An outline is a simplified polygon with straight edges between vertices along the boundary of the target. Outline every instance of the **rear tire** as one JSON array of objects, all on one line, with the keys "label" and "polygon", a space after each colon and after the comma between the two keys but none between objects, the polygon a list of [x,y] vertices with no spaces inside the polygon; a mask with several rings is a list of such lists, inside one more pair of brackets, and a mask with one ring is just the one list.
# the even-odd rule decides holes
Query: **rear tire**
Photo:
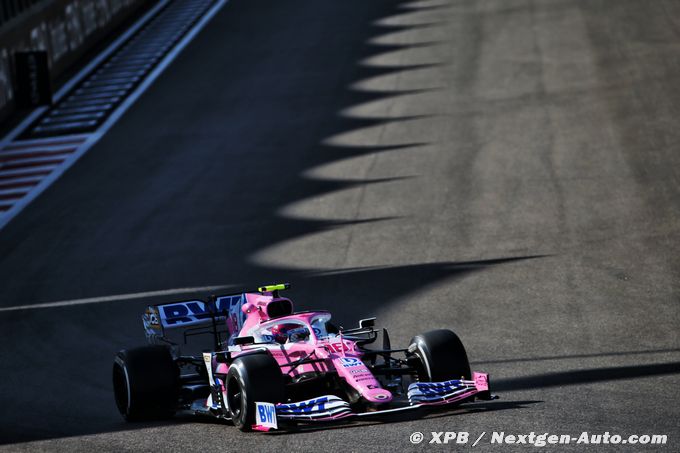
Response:
[{"label": "rear tire", "polygon": [[471,379],[471,373],[469,363],[465,349],[461,341],[455,333],[446,329],[440,329],[423,333],[414,337],[411,341],[409,351],[418,358],[422,368],[419,374],[419,380],[424,381],[424,377],[430,382],[437,382],[455,379]]},{"label": "rear tire", "polygon": [[179,370],[168,349],[163,346],[146,346],[133,349],[120,351],[116,356],[113,367],[113,384],[115,401],[119,411],[126,421],[145,421],[171,418],[176,412],[179,390]]},{"label": "rear tire", "polygon": [[235,426],[242,431],[250,431],[255,422],[255,402],[281,403],[284,399],[284,382],[280,367],[274,358],[267,354],[255,354],[236,358],[231,365],[227,374],[226,383],[227,402],[230,416]]}]

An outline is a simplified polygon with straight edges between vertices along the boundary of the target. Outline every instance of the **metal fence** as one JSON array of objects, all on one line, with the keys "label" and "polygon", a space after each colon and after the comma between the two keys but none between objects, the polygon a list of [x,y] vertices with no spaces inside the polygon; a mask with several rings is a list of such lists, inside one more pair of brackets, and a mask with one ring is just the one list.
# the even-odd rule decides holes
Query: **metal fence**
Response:
[{"label": "metal fence", "polygon": [[0,0],[0,27],[5,23],[15,17],[19,15],[36,4],[41,3],[48,0]]}]

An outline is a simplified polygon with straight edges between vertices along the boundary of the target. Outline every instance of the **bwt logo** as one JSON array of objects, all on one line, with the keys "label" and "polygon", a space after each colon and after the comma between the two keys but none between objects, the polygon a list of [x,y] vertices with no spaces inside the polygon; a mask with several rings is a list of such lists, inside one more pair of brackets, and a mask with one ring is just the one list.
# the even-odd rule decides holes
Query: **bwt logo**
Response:
[{"label": "bwt logo", "polygon": [[325,405],[328,401],[328,397],[319,398],[301,402],[282,405],[278,406],[280,410],[289,411],[298,414],[308,413],[315,412],[321,412],[325,410]]},{"label": "bwt logo", "polygon": [[351,357],[344,357],[340,359],[341,362],[343,367],[354,367],[363,365],[362,361],[360,359]]},{"label": "bwt logo", "polygon": [[442,383],[418,383],[417,386],[418,390],[424,394],[434,394],[449,393],[464,387],[457,381],[449,381]]},{"label": "bwt logo", "polygon": [[168,324],[177,324],[195,321],[197,319],[205,319],[210,317],[210,313],[203,302],[199,301],[192,301],[183,303],[170,305],[161,307],[163,313],[163,317]]},{"label": "bwt logo", "polygon": [[259,416],[260,420],[268,423],[272,423],[274,422],[275,414],[276,411],[274,406],[258,406]]},{"label": "bwt logo", "polygon": [[[162,317],[166,324],[170,325],[194,322],[197,320],[207,319],[211,317],[211,312],[207,307],[205,303],[199,300],[160,306],[163,315]],[[235,307],[240,307],[242,296],[224,296],[216,299],[215,303],[216,313],[222,314],[231,311]]]}]

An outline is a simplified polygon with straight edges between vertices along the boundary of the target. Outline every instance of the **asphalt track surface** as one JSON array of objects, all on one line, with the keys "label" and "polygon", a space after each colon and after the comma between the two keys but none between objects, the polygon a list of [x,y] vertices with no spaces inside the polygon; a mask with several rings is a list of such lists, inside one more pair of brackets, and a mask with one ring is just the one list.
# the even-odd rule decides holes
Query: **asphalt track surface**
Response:
[{"label": "asphalt track surface", "polygon": [[[361,317],[373,316],[390,329],[395,347],[422,330],[450,326],[462,336],[475,369],[490,372],[500,400],[463,409],[392,418],[388,423],[360,423],[288,434],[244,434],[229,425],[189,419],[153,424],[125,424],[115,410],[109,371],[115,350],[144,343],[140,316],[144,306],[166,298],[138,298],[65,307],[0,312],[0,450],[315,451],[429,450],[428,445],[411,446],[411,432],[468,431],[471,437],[490,431],[570,433],[667,434],[667,446],[571,446],[570,451],[680,451],[680,306],[680,154],[676,153],[680,137],[680,4],[674,1],[304,0],[231,0],[116,126],[65,175],[0,232],[0,304],[5,307],[166,289],[219,285],[250,286],[290,279],[299,309],[330,308],[345,327]],[[491,446],[485,438],[478,451],[527,451],[531,446]]]}]

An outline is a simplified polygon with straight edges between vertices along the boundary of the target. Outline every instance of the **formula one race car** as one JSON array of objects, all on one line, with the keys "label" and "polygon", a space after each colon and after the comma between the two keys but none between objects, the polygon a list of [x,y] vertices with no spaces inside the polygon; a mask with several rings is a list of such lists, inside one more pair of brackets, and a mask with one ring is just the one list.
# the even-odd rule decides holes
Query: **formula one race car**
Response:
[{"label": "formula one race car", "polygon": [[[150,345],[118,352],[113,367],[113,385],[116,404],[123,417],[129,421],[168,418],[180,410],[230,420],[242,431],[276,429],[302,421],[327,421],[355,417],[372,416],[422,407],[464,403],[479,399],[492,399],[487,373],[470,372],[467,355],[459,338],[451,330],[434,330],[414,337],[407,348],[391,349],[387,331],[382,329],[383,345],[381,349],[368,348],[378,337],[373,318],[360,320],[358,328],[343,330],[331,324],[331,314],[325,311],[294,312],[291,300],[279,296],[279,291],[289,288],[288,283],[260,287],[258,291],[213,297],[207,302],[197,300],[150,306],[142,317]],[[190,336],[208,334],[212,342],[211,351],[193,355],[180,355],[179,344]],[[184,333],[177,342],[168,337],[176,327]]]}]

